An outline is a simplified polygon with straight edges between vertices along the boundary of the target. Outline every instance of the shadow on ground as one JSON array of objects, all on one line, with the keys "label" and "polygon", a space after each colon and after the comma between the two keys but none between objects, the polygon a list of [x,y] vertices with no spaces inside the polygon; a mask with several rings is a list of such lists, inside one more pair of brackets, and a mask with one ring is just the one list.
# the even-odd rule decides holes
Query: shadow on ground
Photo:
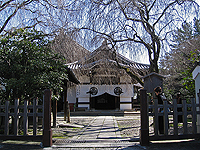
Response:
[{"label": "shadow on ground", "polygon": [[156,150],[154,149],[163,150],[180,150],[178,149],[183,150],[199,150],[200,148],[200,140],[196,140],[190,139],[192,140],[177,140],[169,141],[171,140],[165,141],[156,141],[152,142],[149,146],[146,147],[146,149],[151,150]]},{"label": "shadow on ground", "polygon": [[6,141],[0,141],[0,149],[5,150],[35,150],[39,149],[37,150],[41,150],[44,148],[41,148],[40,144],[41,142],[24,141],[16,141],[12,140],[8,140]]},{"label": "shadow on ground", "polygon": [[[149,144],[151,145],[147,146],[141,146],[138,144],[133,144],[133,146],[125,147],[119,147],[113,148],[115,147],[109,148],[110,147],[104,148],[87,148],[89,149],[101,150],[99,149],[113,150],[117,149],[124,150],[144,150],[142,149],[149,150],[186,150],[199,150],[200,148],[200,140],[190,140],[174,141],[176,140],[171,141],[167,140],[169,141],[155,141]],[[28,143],[28,144],[20,144],[15,143],[17,142],[16,140],[14,144],[12,141],[8,142],[0,141],[0,149],[5,150],[40,150],[44,149],[40,147],[39,143],[35,144],[34,143],[32,144]],[[86,149],[84,148],[71,148],[74,149]],[[54,149],[53,147],[52,149]],[[64,147],[63,149],[65,149]],[[70,149],[69,147],[68,149]]]}]

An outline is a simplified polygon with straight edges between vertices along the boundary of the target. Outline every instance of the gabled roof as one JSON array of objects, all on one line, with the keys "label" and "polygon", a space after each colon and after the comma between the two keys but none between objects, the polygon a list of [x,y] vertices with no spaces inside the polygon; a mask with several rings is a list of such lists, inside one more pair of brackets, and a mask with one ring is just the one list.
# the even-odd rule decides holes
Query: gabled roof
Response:
[{"label": "gabled roof", "polygon": [[166,76],[158,74],[158,73],[153,72],[147,75],[142,77],[144,79],[148,77],[153,76],[153,75],[158,77],[161,78],[166,78]]},{"label": "gabled roof", "polygon": [[70,63],[67,64],[67,66],[71,69],[86,68],[90,68],[95,65],[108,62],[112,63],[116,63],[116,60],[114,59],[118,58],[117,59],[120,65],[125,67],[134,69],[143,70],[148,70],[149,66],[148,64],[144,64],[133,62],[135,61],[130,60],[122,55],[118,53],[116,53],[116,56],[115,58],[114,54],[115,56],[114,52],[115,53],[113,49],[112,49],[106,44],[108,43],[104,41],[101,46],[88,55],[77,61]]},{"label": "gabled roof", "polygon": [[65,57],[66,61],[66,63],[70,63],[78,60],[85,56],[89,55],[91,52],[86,49],[75,41],[70,37],[64,33],[62,31],[58,36],[57,35],[51,45],[52,48],[58,53],[59,53]]},{"label": "gabled roof", "polygon": [[71,83],[72,82],[76,84],[79,84],[80,83],[78,79],[76,77],[72,70],[70,68],[66,67],[68,75],[68,79]]}]

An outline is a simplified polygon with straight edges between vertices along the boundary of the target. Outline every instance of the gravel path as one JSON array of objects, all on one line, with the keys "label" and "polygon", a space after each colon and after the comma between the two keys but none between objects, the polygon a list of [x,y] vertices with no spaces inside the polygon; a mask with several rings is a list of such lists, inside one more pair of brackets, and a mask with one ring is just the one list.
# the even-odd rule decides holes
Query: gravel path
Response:
[{"label": "gravel path", "polygon": [[[121,136],[125,138],[139,138],[140,120],[140,116],[125,116],[123,117],[115,117],[116,120],[120,131]],[[59,128],[52,128],[53,132],[53,138],[66,138],[64,139],[70,138],[74,136],[80,131],[84,128],[66,127],[61,127]],[[71,121],[70,124],[81,125],[85,127],[89,125],[90,123],[95,117],[89,116],[84,116],[82,117],[71,117],[70,120]],[[60,123],[64,122],[63,121],[63,118],[59,117],[61,118],[57,118],[57,122]],[[153,119],[150,119],[150,125],[153,121]],[[153,132],[153,128],[150,128],[150,132]]]},{"label": "gravel path", "polygon": [[[138,115],[136,116],[131,116],[115,117],[116,120],[120,131],[121,136],[125,138],[139,138],[140,124],[140,116]],[[74,136],[80,131],[84,128],[70,127],[61,127],[59,128],[52,128],[53,132],[53,138],[62,138],[66,139],[70,138]],[[84,116],[74,117],[74,116],[70,118],[70,124],[75,125],[80,125],[85,127],[88,126],[95,117],[93,116]],[[153,119],[154,118],[150,117],[149,122],[149,132],[153,134],[154,130],[152,123],[153,123]],[[171,135],[173,135],[173,128],[172,121],[170,121],[169,130],[168,134]],[[179,124],[178,131],[179,135],[183,133],[183,125],[181,124]],[[192,133],[192,127],[191,123],[188,123],[188,132],[191,133]],[[58,117],[57,120],[57,124],[63,122],[63,117]]]},{"label": "gravel path", "polygon": [[[52,128],[53,134],[53,138],[63,138],[65,139],[70,138],[74,136],[80,131],[84,128],[70,127],[55,127],[57,128]],[[95,117],[91,117],[87,116],[88,117],[83,116],[81,117],[71,117],[70,120],[70,124],[73,125],[73,124],[76,125],[84,126],[85,127],[89,125],[90,123],[94,118]],[[57,120],[57,124],[62,123],[66,123],[66,121],[63,121],[63,117],[58,117]]]},{"label": "gravel path", "polygon": [[[200,141],[198,140],[189,140],[191,141],[186,140],[186,141],[179,142],[181,141],[153,141],[151,142],[153,143],[146,147],[142,147],[138,145],[132,146],[133,147],[117,148],[105,148],[109,150],[114,149],[127,149],[125,150],[140,149],[154,150],[156,149],[163,150],[167,149],[172,150],[182,149],[189,150],[195,150],[199,149],[200,145]],[[93,116],[89,117],[91,116],[76,117],[72,116],[70,120],[72,120],[70,124],[79,125],[83,126],[83,128],[72,127],[68,127],[52,128],[53,132],[53,138],[56,139],[62,139],[60,138],[67,139],[71,139],[71,137],[75,136],[77,133],[85,128],[90,125],[90,123],[96,118]],[[140,121],[140,117],[140,115],[136,116],[114,117],[117,122],[120,132],[121,136],[125,138],[139,138]],[[33,150],[38,149],[42,150],[43,148],[40,147],[40,143],[27,143],[24,141],[26,143],[19,143],[19,141],[0,141],[0,149],[18,149],[20,150],[25,149],[29,149]],[[58,117],[57,120],[58,124],[63,122],[63,117]],[[169,134],[173,134],[173,130],[172,132],[173,127],[171,126],[170,125]],[[150,133],[153,133],[153,126],[150,126],[149,131],[150,129]],[[153,123],[153,118],[150,118],[149,125]],[[179,128],[179,132],[181,133],[183,131],[181,125]],[[191,128],[191,123],[190,122],[187,126]],[[95,150],[99,148],[97,148],[90,148],[88,149]],[[86,148],[76,148],[82,150]],[[57,149],[55,148],[46,148],[49,149]],[[190,133],[190,128],[189,131]]]}]

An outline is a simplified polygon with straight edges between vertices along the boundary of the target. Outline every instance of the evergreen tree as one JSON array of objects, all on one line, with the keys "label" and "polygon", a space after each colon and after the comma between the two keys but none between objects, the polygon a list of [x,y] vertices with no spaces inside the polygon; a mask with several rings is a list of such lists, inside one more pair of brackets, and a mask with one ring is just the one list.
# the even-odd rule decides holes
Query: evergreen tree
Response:
[{"label": "evergreen tree", "polygon": [[200,40],[199,31],[199,20],[195,18],[194,20],[194,24],[185,22],[182,24],[182,28],[177,29],[177,30],[174,35],[174,40],[172,41],[176,43],[170,47],[172,47],[171,51],[162,58],[160,64],[162,74],[166,74],[170,76],[165,80],[165,91],[167,94],[168,98],[172,98],[172,94],[173,95],[180,91],[184,95],[190,96],[194,96],[195,90],[194,84],[194,80],[192,79],[192,75],[191,70],[194,66],[194,62],[198,60],[199,58],[199,51],[198,49],[200,46],[199,38]]},{"label": "evergreen tree", "polygon": [[2,98],[7,99],[12,99],[17,98],[26,99],[34,97],[38,97],[42,95],[43,90],[47,88],[58,91],[62,90],[61,84],[62,85],[64,80],[68,78],[66,69],[64,65],[64,59],[49,48],[49,41],[45,37],[42,32],[39,32],[35,30],[29,30],[19,29],[0,37],[0,83],[4,88],[0,89],[1,94]]}]

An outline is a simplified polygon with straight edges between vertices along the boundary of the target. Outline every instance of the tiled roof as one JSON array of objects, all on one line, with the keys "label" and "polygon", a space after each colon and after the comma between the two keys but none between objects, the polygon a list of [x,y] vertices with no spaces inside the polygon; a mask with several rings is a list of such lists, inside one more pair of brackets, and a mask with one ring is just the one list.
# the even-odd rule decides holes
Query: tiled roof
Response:
[{"label": "tiled roof", "polygon": [[[70,63],[66,64],[70,69],[87,68],[89,69],[90,68],[98,64],[109,62],[110,63],[116,63],[116,61],[111,58],[110,59],[108,55],[104,56],[100,56],[103,54],[101,53],[104,49],[104,51],[108,51],[110,54],[114,51],[111,49],[106,45],[101,44],[103,45],[99,47],[99,48],[95,50],[91,53],[85,57],[77,61]],[[122,55],[118,53],[117,52],[116,56],[120,65],[126,67],[134,69],[144,70],[148,70],[149,69],[149,65],[147,64],[138,63],[131,60],[130,60]],[[91,60],[94,58],[98,58],[99,56],[99,59],[97,59],[94,61]]]}]

